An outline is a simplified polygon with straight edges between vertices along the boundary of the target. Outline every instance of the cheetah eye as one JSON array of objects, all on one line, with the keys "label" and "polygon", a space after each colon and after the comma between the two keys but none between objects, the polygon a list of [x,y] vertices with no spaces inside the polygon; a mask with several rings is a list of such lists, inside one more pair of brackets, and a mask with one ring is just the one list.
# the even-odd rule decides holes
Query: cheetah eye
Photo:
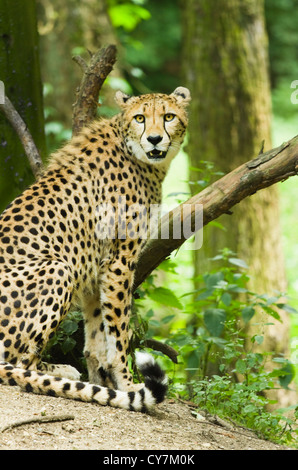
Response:
[{"label": "cheetah eye", "polygon": [[134,115],[134,119],[139,123],[144,123],[145,119],[144,115],[140,114],[139,114],[135,116]]},{"label": "cheetah eye", "polygon": [[175,115],[171,113],[166,114],[164,115],[164,119],[167,123],[168,122],[172,121],[175,117]]}]

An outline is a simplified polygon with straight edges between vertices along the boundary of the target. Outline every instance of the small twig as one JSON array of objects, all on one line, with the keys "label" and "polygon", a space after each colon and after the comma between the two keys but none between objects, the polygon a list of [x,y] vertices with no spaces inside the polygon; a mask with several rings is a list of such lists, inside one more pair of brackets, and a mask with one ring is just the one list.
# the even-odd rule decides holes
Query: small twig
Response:
[{"label": "small twig", "polygon": [[7,430],[25,425],[36,423],[60,422],[62,421],[73,420],[75,416],[71,415],[58,415],[54,416],[46,416],[31,418],[24,420],[17,421],[0,428],[0,433],[2,433]]},{"label": "small twig", "polygon": [[291,143],[287,142],[282,144],[277,148],[273,150],[270,150],[264,153],[263,152],[258,154],[257,158],[253,159],[253,160],[248,162],[247,165],[248,168],[251,169],[255,168],[272,159],[282,152],[285,148],[289,147],[290,144]]},{"label": "small twig", "polygon": [[264,153],[265,140],[263,139],[262,141],[260,150],[258,155],[260,155]]},{"label": "small twig", "polygon": [[86,72],[88,68],[88,66],[84,59],[81,56],[77,55],[75,56],[73,56],[72,59],[74,61],[82,68],[83,72]]},{"label": "small twig", "polygon": [[42,161],[31,134],[23,120],[7,96],[5,96],[5,104],[0,104],[0,108],[3,112],[18,135],[21,141],[30,164],[32,171],[37,179],[40,174],[44,165],[43,164]]}]

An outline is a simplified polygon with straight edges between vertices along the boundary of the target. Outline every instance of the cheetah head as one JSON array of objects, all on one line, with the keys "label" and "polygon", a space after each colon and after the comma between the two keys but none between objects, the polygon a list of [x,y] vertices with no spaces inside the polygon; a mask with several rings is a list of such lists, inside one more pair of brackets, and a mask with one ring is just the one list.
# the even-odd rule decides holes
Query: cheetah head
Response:
[{"label": "cheetah head", "polygon": [[167,166],[178,152],[184,138],[188,121],[187,116],[187,106],[190,100],[190,93],[188,89],[183,87],[177,87],[173,93],[169,95],[163,94],[147,94],[139,96],[130,96],[118,91],[115,97],[116,102],[122,111],[121,118],[122,119],[121,126],[127,148],[137,159],[150,164],[163,164]]}]

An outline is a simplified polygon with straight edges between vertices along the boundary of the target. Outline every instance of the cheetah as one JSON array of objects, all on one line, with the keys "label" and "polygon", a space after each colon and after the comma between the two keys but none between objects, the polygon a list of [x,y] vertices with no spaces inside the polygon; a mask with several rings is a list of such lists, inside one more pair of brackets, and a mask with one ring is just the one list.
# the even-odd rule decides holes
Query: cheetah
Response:
[{"label": "cheetah", "polygon": [[[162,183],[172,160],[178,152],[184,138],[188,121],[187,108],[190,98],[190,91],[182,86],[169,95],[156,93],[137,96],[130,96],[118,91],[114,97],[121,111],[110,119],[98,119],[85,128],[62,148],[51,156],[40,178],[11,203],[0,216],[0,384],[15,385],[28,392],[80,400],[137,411],[145,412],[164,400],[167,390],[167,376],[149,353],[140,352],[136,353],[136,363],[144,378],[144,384],[134,384],[128,364],[129,324],[135,268],[141,251],[147,242],[140,229],[144,224],[141,216],[153,205],[160,204]],[[88,382],[81,381],[79,372],[71,366],[48,364],[42,361],[41,356],[45,346],[69,311],[77,306],[83,311],[85,344],[84,349],[88,373]],[[133,206],[139,209],[130,212]]]}]

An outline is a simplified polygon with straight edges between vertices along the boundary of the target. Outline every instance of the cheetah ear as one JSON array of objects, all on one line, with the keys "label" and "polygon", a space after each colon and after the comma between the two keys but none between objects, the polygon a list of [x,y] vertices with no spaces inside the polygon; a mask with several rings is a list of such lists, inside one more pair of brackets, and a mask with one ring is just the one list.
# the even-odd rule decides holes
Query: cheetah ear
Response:
[{"label": "cheetah ear", "polygon": [[131,96],[126,94],[119,90],[118,90],[115,95],[115,100],[118,106],[122,109],[123,109],[127,106],[127,102],[131,97]]},{"label": "cheetah ear", "polygon": [[179,86],[181,87],[177,87],[171,95],[173,95],[176,99],[179,104],[186,107],[191,99],[190,91],[187,88],[183,87]]}]

